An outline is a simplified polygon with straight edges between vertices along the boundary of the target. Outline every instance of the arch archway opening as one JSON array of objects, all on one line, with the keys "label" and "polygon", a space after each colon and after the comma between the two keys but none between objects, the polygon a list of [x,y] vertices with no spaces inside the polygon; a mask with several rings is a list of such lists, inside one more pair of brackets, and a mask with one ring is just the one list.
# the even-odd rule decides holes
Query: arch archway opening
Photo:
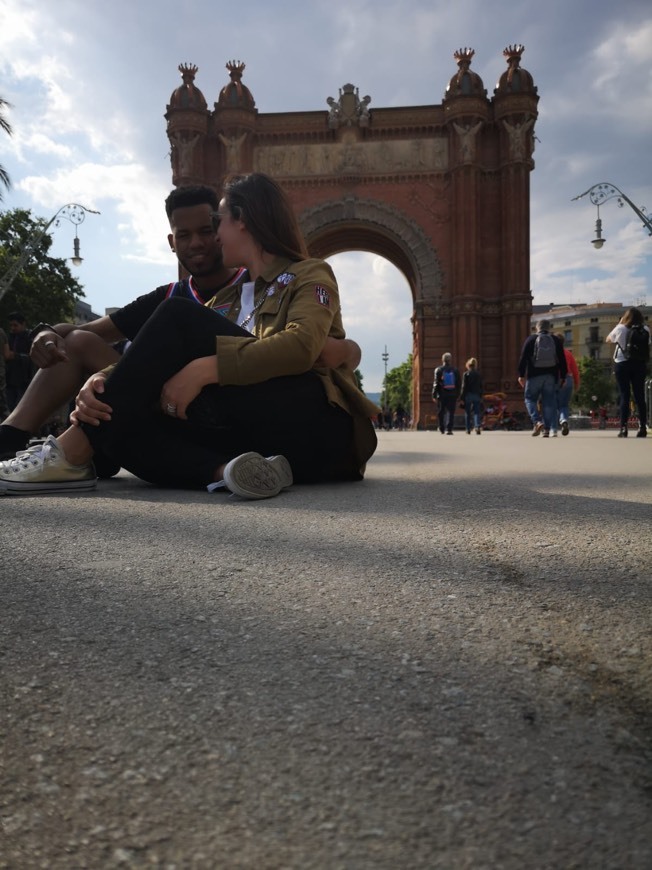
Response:
[{"label": "arch archway opening", "polygon": [[405,274],[388,258],[376,252],[363,249],[344,250],[340,249],[324,256],[333,269],[339,285],[344,325],[348,336],[356,341],[362,349],[362,358],[359,369],[363,377],[363,390],[377,401],[384,385],[385,366],[384,353],[388,353],[387,372],[403,363],[413,351],[413,301],[411,289]]}]

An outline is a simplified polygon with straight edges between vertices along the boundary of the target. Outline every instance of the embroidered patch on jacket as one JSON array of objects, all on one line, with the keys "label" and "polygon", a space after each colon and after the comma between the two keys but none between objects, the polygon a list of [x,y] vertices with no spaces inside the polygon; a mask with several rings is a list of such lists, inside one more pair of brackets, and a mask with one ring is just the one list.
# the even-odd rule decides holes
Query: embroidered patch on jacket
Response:
[{"label": "embroidered patch on jacket", "polygon": [[223,316],[227,316],[228,313],[231,306],[230,303],[216,306],[212,309],[218,313]]},{"label": "embroidered patch on jacket", "polygon": [[287,272],[283,273],[277,277],[274,283],[281,289],[288,285],[296,276],[292,273]]},{"label": "embroidered patch on jacket", "polygon": [[329,307],[330,303],[330,295],[327,289],[319,285],[315,285],[315,292],[318,303],[324,306]]}]

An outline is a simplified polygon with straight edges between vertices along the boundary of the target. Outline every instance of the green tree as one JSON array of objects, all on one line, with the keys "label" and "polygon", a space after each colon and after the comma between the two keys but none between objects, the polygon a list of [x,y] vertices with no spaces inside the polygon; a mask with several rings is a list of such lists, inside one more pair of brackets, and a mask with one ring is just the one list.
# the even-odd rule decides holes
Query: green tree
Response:
[{"label": "green tree", "polygon": [[[75,303],[85,295],[81,286],[71,273],[64,259],[50,257],[48,253],[52,243],[51,235],[44,233],[32,255],[15,278],[0,302],[0,325],[6,326],[9,312],[20,311],[25,315],[28,325],[34,325],[40,321],[53,323],[73,320]],[[29,210],[16,209],[0,213],[0,278],[4,275],[33,235],[43,230],[47,222],[43,219],[33,219]]]},{"label": "green tree", "polygon": [[[580,375],[580,388],[574,393],[573,400],[574,404],[585,410],[593,410],[598,406],[611,404],[614,399],[614,385],[610,373],[605,367],[603,362],[587,357],[582,357],[577,362]],[[593,396],[597,397],[595,402]]]},{"label": "green tree", "polygon": [[357,368],[354,372],[358,387],[362,392],[364,392],[363,387],[363,375],[359,368]]},{"label": "green tree", "polygon": [[382,404],[387,405],[394,411],[400,404],[406,411],[411,412],[412,400],[412,369],[413,359],[411,353],[407,360],[399,366],[394,368],[387,373],[385,384],[385,388],[382,395]]},{"label": "green tree", "polygon": [[[9,135],[12,135],[12,127],[4,116],[3,112],[5,109],[10,107],[10,105],[7,101],[0,97],[0,129]],[[4,167],[0,164],[0,203],[3,199],[3,194],[2,187],[9,189],[11,185],[10,177]]]}]

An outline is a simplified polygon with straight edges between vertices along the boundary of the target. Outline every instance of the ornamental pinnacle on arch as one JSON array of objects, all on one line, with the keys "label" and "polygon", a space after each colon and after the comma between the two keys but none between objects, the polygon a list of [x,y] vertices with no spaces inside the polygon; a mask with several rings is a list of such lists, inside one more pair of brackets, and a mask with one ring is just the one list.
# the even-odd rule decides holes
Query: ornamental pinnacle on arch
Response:
[{"label": "ornamental pinnacle on arch", "polygon": [[512,45],[508,45],[503,51],[503,55],[506,59],[508,64],[507,81],[511,83],[515,71],[519,68],[524,48],[523,44],[516,44]]},{"label": "ornamental pinnacle on arch", "polygon": [[229,71],[230,77],[233,82],[240,82],[246,65],[244,62],[234,60],[227,62],[226,67]]},{"label": "ornamental pinnacle on arch", "polygon": [[197,72],[198,72],[198,67],[194,64],[180,63],[178,69],[181,74],[184,84],[189,84],[193,83]]}]

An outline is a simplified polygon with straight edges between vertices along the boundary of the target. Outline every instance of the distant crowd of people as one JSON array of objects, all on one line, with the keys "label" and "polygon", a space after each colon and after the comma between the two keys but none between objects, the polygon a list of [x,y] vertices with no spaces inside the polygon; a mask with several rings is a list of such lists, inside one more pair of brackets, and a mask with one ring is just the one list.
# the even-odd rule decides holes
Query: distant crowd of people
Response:
[{"label": "distant crowd of people", "polygon": [[[542,318],[536,325],[536,331],[523,342],[518,367],[518,381],[523,390],[525,408],[532,425],[532,435],[545,438],[568,435],[570,430],[570,405],[573,394],[580,388],[580,371],[572,353],[565,345],[563,335],[552,333],[552,323]],[[606,342],[614,344],[614,372],[619,394],[620,437],[627,437],[633,395],[638,421],[637,438],[647,438],[647,410],[645,398],[645,381],[650,354],[650,331],[639,308],[630,307],[606,338]],[[483,382],[475,356],[467,360],[463,374],[454,366],[451,352],[442,354],[442,363],[434,371],[432,395],[438,406],[438,427],[441,434],[453,435],[458,402],[463,410],[466,434],[483,431]],[[600,408],[600,428],[606,428],[607,410]]]}]

